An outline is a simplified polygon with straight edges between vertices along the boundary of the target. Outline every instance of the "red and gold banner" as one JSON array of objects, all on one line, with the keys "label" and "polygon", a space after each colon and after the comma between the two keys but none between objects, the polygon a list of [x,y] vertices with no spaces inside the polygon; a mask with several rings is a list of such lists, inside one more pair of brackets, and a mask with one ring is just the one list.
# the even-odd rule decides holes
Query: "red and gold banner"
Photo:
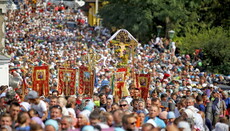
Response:
[{"label": "red and gold banner", "polygon": [[36,91],[37,91],[40,96],[42,95],[47,96],[49,95],[49,89],[50,91],[49,86],[49,67],[47,66],[35,66],[33,69],[33,73],[32,77],[33,85],[32,89]]},{"label": "red and gold banner", "polygon": [[89,68],[84,66],[81,66],[79,69],[79,83],[78,94],[83,94],[87,95],[91,97],[93,94],[94,88],[95,74],[93,70],[89,70]]},{"label": "red and gold banner", "polygon": [[76,69],[68,68],[59,68],[58,77],[58,90],[59,94],[62,94],[62,92],[65,96],[74,95],[76,94]]},{"label": "red and gold banner", "polygon": [[150,74],[136,74],[136,87],[140,89],[141,93],[140,94],[141,98],[144,98],[142,99],[147,100],[149,90],[150,80]]},{"label": "red and gold banner", "polygon": [[122,95],[122,91],[124,91],[121,89],[125,87],[125,83],[127,72],[127,68],[118,68],[116,72],[115,72],[114,87],[113,94],[115,97],[115,102],[116,102],[120,101],[118,100],[121,99]]}]

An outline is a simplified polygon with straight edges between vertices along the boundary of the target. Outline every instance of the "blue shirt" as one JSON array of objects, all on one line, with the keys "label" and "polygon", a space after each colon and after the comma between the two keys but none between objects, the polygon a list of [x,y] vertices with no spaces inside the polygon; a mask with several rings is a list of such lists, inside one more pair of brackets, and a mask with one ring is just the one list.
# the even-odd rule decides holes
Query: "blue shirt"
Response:
[{"label": "blue shirt", "polygon": [[227,110],[229,107],[230,109],[230,97],[224,100],[226,105]]},{"label": "blue shirt", "polygon": [[25,126],[27,127],[18,127],[17,126],[16,131],[30,131],[30,126]]},{"label": "blue shirt", "polygon": [[205,112],[205,106],[202,104],[201,103],[198,107],[199,110],[203,112]]}]

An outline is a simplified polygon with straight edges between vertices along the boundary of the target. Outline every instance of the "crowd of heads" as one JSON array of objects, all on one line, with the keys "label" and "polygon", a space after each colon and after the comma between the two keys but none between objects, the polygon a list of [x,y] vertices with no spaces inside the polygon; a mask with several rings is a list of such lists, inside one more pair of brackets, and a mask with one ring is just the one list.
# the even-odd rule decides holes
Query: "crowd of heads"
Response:
[{"label": "crowd of heads", "polygon": [[[122,97],[119,101],[115,101],[110,83],[113,74],[112,69],[115,69],[119,61],[111,48],[107,48],[106,42],[111,35],[109,30],[100,26],[89,26],[86,18],[81,10],[76,10],[63,7],[57,10],[58,5],[39,3],[36,10],[27,4],[21,3],[18,10],[10,11],[6,12],[6,33],[5,52],[10,56],[11,60],[9,65],[10,71],[10,87],[6,86],[1,86],[0,91],[0,122],[1,130],[40,131],[58,131],[79,129],[83,131],[102,130],[108,129],[133,131],[138,130],[148,131],[155,130],[181,130],[185,131],[200,130],[200,131],[209,130],[224,131],[229,129],[230,101],[229,93],[221,89],[218,84],[228,84],[230,79],[228,76],[206,72],[202,64],[203,55],[201,49],[194,51],[194,55],[181,55],[175,43],[166,38],[162,38],[158,37],[149,41],[149,43],[138,44],[135,51],[135,57],[129,61],[127,65],[136,73],[151,74],[151,80],[147,100],[140,98],[141,89],[137,88],[131,75],[127,76],[125,83],[129,95]],[[88,64],[86,58],[90,48],[100,57],[95,64],[96,81],[94,93],[91,97],[77,94],[70,96],[65,96],[57,91],[58,85],[58,69],[63,66],[66,61],[70,67],[79,70],[79,66]],[[44,65],[49,65],[49,70],[50,76],[49,80],[50,92],[49,96],[39,96],[38,92],[32,90],[32,70],[34,66],[41,66]],[[26,87],[25,91],[21,92],[24,85]],[[76,24],[70,26],[71,22]]]}]

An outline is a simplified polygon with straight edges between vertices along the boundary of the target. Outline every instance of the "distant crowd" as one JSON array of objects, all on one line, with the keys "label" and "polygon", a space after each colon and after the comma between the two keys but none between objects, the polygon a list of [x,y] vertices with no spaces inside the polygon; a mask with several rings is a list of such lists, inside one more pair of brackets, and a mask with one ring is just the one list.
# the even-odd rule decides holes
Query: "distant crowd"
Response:
[{"label": "distant crowd", "polygon": [[[1,131],[62,131],[69,130],[92,131],[97,130],[134,131],[155,131],[159,130],[178,131],[229,131],[230,103],[229,92],[221,89],[218,84],[226,84],[230,82],[230,77],[219,74],[215,74],[204,71],[202,63],[203,54],[201,49],[194,51],[194,55],[181,55],[175,43],[166,38],[162,38],[158,37],[151,40],[147,43],[138,44],[133,61],[134,65],[128,60],[128,66],[134,68],[135,73],[151,74],[150,86],[147,100],[138,97],[140,93],[140,89],[136,87],[131,75],[126,78],[125,84],[129,95],[123,96],[120,100],[115,102],[111,87],[112,69],[115,69],[119,61],[116,57],[112,49],[107,47],[106,42],[111,36],[110,31],[104,27],[96,26],[89,26],[82,10],[74,10],[61,5],[62,8],[49,2],[48,4],[39,3],[35,11],[31,6],[24,3],[20,3],[20,9],[12,11],[8,11],[6,15],[6,33],[5,52],[10,56],[11,60],[9,64],[10,80],[9,86],[0,86],[0,125]],[[70,67],[78,70],[81,65],[87,65],[86,57],[88,53],[88,49],[91,49],[100,56],[95,65],[96,79],[94,93],[92,97],[77,94],[70,96],[65,96],[57,91],[58,85],[58,69],[68,62]],[[43,65],[49,65],[50,76],[49,81],[50,91],[48,96],[39,96],[38,92],[32,90],[32,70],[33,66],[41,66]],[[74,22],[77,26],[69,25],[70,22]],[[25,92],[22,92],[22,86],[26,87]]]}]

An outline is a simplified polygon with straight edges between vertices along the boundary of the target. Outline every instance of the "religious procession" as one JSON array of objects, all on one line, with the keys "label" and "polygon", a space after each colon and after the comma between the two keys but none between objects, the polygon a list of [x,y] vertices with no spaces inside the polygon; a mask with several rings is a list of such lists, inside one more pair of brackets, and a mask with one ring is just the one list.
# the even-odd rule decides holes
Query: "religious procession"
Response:
[{"label": "religious procession", "polygon": [[8,78],[8,84],[4,84],[0,85],[0,130],[3,131],[229,131],[230,103],[229,90],[223,90],[219,85],[225,85],[230,83],[230,77],[224,75],[205,72],[202,67],[202,50],[196,51],[193,56],[189,55],[181,55],[173,39],[174,35],[174,30],[169,31],[169,38],[157,36],[153,38],[146,44],[140,43],[127,29],[120,29],[113,33],[107,28],[100,26],[90,26],[87,18],[81,9],[72,9],[63,3],[58,5],[51,2],[41,1],[37,1],[36,6],[30,6],[29,1],[19,1],[18,6],[16,10],[10,10],[5,13],[5,44],[4,51],[9,57],[9,61],[6,66],[8,70],[8,76],[4,80]]}]

